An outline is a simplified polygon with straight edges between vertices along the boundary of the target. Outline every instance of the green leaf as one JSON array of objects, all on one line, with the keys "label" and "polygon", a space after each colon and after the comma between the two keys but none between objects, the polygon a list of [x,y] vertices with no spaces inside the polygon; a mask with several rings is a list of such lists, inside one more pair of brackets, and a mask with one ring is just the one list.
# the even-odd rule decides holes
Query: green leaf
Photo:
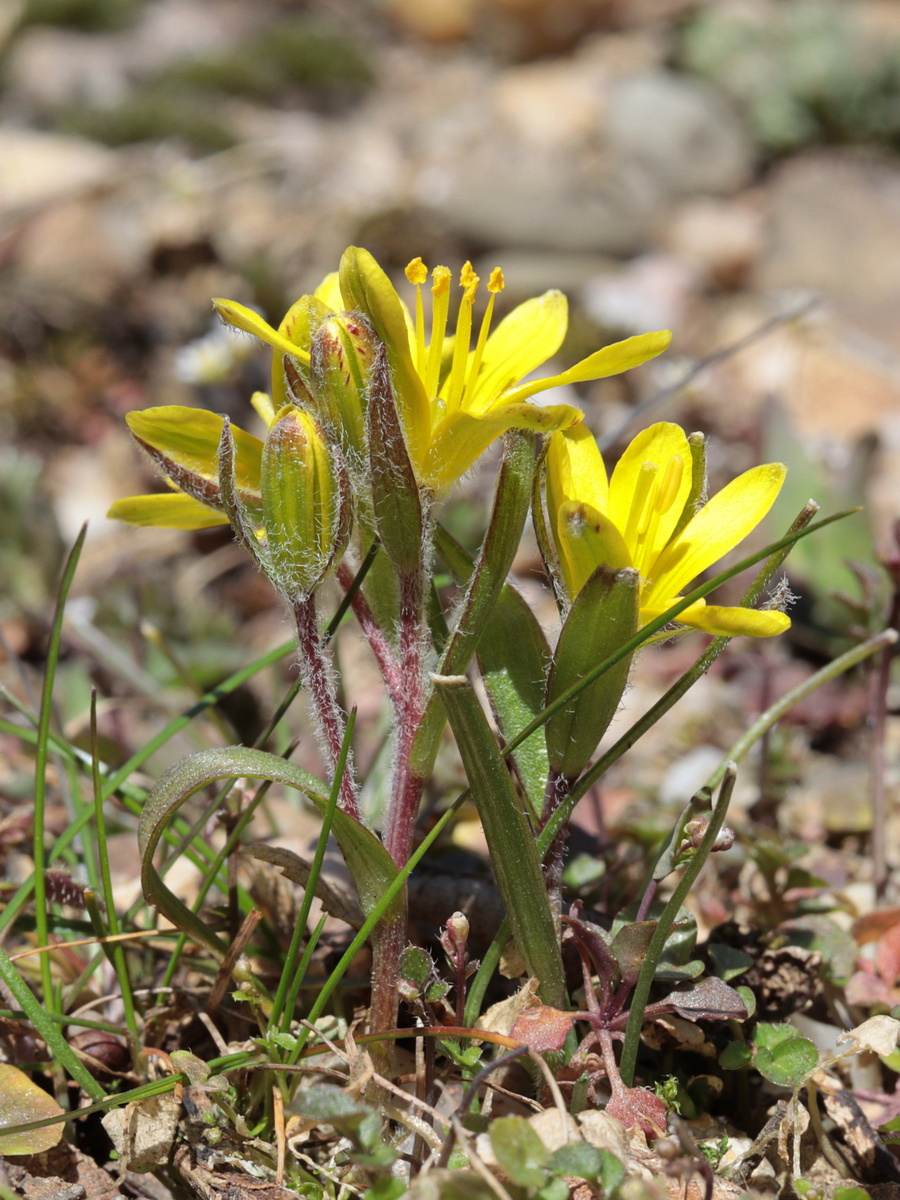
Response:
[{"label": "green leaf", "polygon": [[513,1182],[522,1187],[539,1188],[546,1180],[550,1154],[541,1139],[524,1118],[512,1116],[498,1118],[491,1124],[490,1139],[492,1148],[500,1166]]},{"label": "green leaf", "polygon": [[747,1044],[739,1041],[735,1041],[728,1044],[720,1054],[718,1060],[719,1065],[726,1070],[733,1070],[745,1068],[749,1065],[753,1057],[751,1049]]},{"label": "green leaf", "polygon": [[381,347],[376,356],[371,376],[366,422],[372,501],[379,538],[388,557],[400,573],[409,574],[421,569],[424,542],[422,501],[397,410],[385,347]]},{"label": "green leaf", "polygon": [[[262,751],[239,747],[201,751],[182,760],[165,772],[148,797],[139,822],[138,839],[142,865],[141,880],[145,898],[178,927],[221,959],[228,949],[205,923],[168,889],[154,866],[153,855],[166,823],[189,797],[216,780],[233,777],[267,779],[302,791],[323,814],[329,802],[319,792],[320,781],[292,763]],[[378,838],[358,822],[339,810],[334,813],[333,832],[355,885],[364,914],[372,912],[386,889],[396,876],[397,868]],[[388,912],[397,918],[405,910],[401,892]]]},{"label": "green leaf", "polygon": [[609,1200],[623,1183],[626,1175],[625,1165],[611,1152],[606,1149],[601,1149],[602,1167],[601,1165],[600,1179],[605,1197]]},{"label": "green leaf", "polygon": [[737,948],[728,945],[716,943],[708,943],[707,950],[715,972],[719,977],[727,981],[745,973],[753,964],[753,959],[744,952]]},{"label": "green leaf", "polygon": [[[505,582],[521,540],[522,531],[529,510],[535,462],[534,436],[520,431],[514,431],[507,436],[489,525],[463,601],[439,662],[438,673],[445,675],[458,675],[466,670],[478,646]],[[430,776],[444,723],[444,714],[436,696],[432,696],[415,738],[410,756],[410,769],[422,777]]]},{"label": "green leaf", "polygon": [[[638,627],[640,576],[630,568],[612,572],[602,565],[593,574],[575,598],[559,637],[548,681],[546,703],[550,705],[585,677],[590,670],[616,652],[633,637]],[[546,724],[546,740],[551,768],[569,779],[575,779],[590,759],[617,709],[626,685],[631,656],[627,655],[550,717]]]},{"label": "green leaf", "polygon": [[586,1141],[572,1141],[558,1148],[551,1156],[549,1166],[552,1171],[561,1176],[577,1177],[592,1182],[599,1179],[603,1164],[601,1151]]},{"label": "green leaf", "polygon": [[29,1155],[42,1153],[57,1145],[63,1136],[63,1122],[16,1133],[4,1134],[4,1127],[23,1124],[32,1121],[40,1121],[57,1116],[64,1117],[64,1111],[51,1095],[34,1083],[23,1071],[7,1063],[0,1063],[0,1155]]},{"label": "green leaf", "polygon": [[825,915],[817,914],[789,920],[779,926],[778,931],[787,935],[788,943],[822,954],[823,973],[828,983],[840,986],[846,983],[855,970],[859,947],[853,937]]},{"label": "green leaf", "polygon": [[[478,643],[478,660],[486,690],[504,740],[510,741],[541,712],[544,706],[545,682],[551,655],[541,627],[530,607],[517,590],[508,583],[503,586]],[[519,776],[533,812],[541,813],[549,767],[544,735],[538,732],[527,739],[513,754]],[[474,565],[472,557],[446,530],[438,525],[435,540],[440,556],[460,584],[468,584]]]},{"label": "green leaf", "polygon": [[748,987],[744,985],[740,985],[735,989],[743,1001],[748,1012],[749,1017],[752,1018],[756,1011],[756,997],[754,992]]},{"label": "green leaf", "polygon": [[758,1023],[754,1035],[755,1047],[754,1066],[769,1081],[780,1086],[794,1088],[801,1086],[810,1073],[817,1068],[819,1059],[817,1048],[811,1040],[800,1036],[792,1026]]},{"label": "green leaf", "polygon": [[657,921],[645,921],[623,925],[610,944],[610,951],[618,962],[621,974],[621,982],[631,987],[638,977],[649,946],[657,927]]},{"label": "green leaf", "polygon": [[564,974],[555,921],[551,912],[534,836],[519,802],[513,782],[486,717],[468,680],[463,676],[433,676],[435,684],[447,713],[467,774],[473,798],[483,826],[493,868],[518,948],[529,972],[540,981],[539,994],[545,1005],[562,1008],[565,996]]}]

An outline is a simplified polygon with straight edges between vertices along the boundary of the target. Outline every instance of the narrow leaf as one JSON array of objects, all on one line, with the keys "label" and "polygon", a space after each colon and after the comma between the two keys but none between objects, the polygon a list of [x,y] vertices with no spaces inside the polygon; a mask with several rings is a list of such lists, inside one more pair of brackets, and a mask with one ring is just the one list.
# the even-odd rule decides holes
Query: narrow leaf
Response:
[{"label": "narrow leaf", "polygon": [[[154,852],[167,822],[188,798],[212,782],[227,777],[267,779],[302,791],[323,814],[329,802],[315,789],[320,781],[292,763],[262,751],[239,747],[198,752],[177,763],[164,774],[149,795],[140,819],[138,836],[142,865],[141,880],[145,898],[178,927],[221,959],[228,949],[208,926],[166,887],[153,862]],[[387,887],[396,877],[397,869],[377,837],[363,826],[339,810],[334,815],[333,833],[355,884],[363,912],[368,915],[378,903]],[[404,911],[402,897],[395,901],[396,912]]]},{"label": "narrow leaf", "polygon": [[463,676],[434,676],[434,682],[445,707],[467,774],[472,794],[483,825],[493,867],[519,951],[524,958],[528,972],[540,981],[539,995],[545,1004],[562,1008],[565,996],[565,983],[558,938],[545,887],[534,836],[518,800],[514,786],[490,726],[468,680]]}]

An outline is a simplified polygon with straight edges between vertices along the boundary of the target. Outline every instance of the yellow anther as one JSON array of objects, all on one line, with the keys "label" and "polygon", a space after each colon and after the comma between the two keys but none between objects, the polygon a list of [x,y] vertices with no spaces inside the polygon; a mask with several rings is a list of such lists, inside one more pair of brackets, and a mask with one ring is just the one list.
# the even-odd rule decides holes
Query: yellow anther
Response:
[{"label": "yellow anther", "polygon": [[488,283],[488,290],[492,293],[499,293],[505,285],[505,281],[502,270],[498,267],[493,269],[490,275]]},{"label": "yellow anther", "polygon": [[467,261],[461,269],[459,282],[460,286],[468,290],[474,282],[476,286],[480,279],[475,272],[470,261]]},{"label": "yellow anther", "polygon": [[436,296],[440,295],[449,291],[452,274],[448,268],[444,266],[437,266],[432,273],[432,293]]},{"label": "yellow anther", "polygon": [[677,455],[669,459],[655,498],[655,508],[657,513],[664,514],[672,507],[677,498],[684,472],[684,463],[682,457]]},{"label": "yellow anther", "polygon": [[410,262],[405,269],[405,273],[409,283],[419,286],[427,281],[428,270],[420,256]]}]

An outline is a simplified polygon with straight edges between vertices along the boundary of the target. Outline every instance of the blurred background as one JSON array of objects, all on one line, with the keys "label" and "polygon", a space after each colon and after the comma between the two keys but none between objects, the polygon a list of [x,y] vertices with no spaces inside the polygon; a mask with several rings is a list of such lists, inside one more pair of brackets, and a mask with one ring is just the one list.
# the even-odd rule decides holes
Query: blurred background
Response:
[{"label": "blurred background", "polygon": [[[873,555],[890,547],[900,488],[900,3],[868,0],[0,0],[0,622],[8,655],[38,659],[62,554],[86,518],[92,525],[70,616],[70,635],[90,660],[69,675],[74,698],[100,673],[107,689],[153,692],[153,647],[139,631],[144,620],[166,629],[196,687],[205,687],[288,633],[280,604],[226,535],[123,530],[103,517],[115,497],[158,486],[132,447],[122,417],[134,407],[197,403],[250,425],[249,392],[266,384],[269,355],[214,323],[209,299],[218,294],[255,306],[276,324],[295,297],[314,288],[350,242],[365,246],[398,275],[408,260],[505,269],[507,306],[554,286],[569,294],[572,326],[559,363],[569,363],[609,340],[664,326],[674,330],[673,351],[644,370],[579,392],[590,426],[613,447],[653,418],[709,431],[713,489],[759,460],[786,460],[790,479],[768,532],[777,537],[811,494],[829,511],[863,502],[866,511],[794,553],[794,662],[767,648],[769,666],[792,680],[883,618],[887,586]],[[864,724],[864,701],[844,694],[819,706],[814,719],[851,734]],[[490,479],[474,477],[454,518],[461,536],[476,539]],[[239,734],[253,735],[254,709],[234,715]],[[703,726],[691,742],[728,738]],[[536,556],[525,547],[521,571],[536,569]],[[629,427],[637,405],[660,398]],[[692,372],[706,356],[741,347]]]}]

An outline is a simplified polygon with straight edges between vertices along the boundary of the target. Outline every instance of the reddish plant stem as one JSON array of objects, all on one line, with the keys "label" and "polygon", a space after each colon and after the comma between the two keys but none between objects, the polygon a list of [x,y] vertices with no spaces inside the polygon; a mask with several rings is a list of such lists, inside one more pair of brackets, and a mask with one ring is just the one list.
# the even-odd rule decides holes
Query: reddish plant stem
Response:
[{"label": "reddish plant stem", "polygon": [[[319,629],[314,595],[301,597],[293,604],[301,661],[313,707],[321,728],[329,767],[333,770],[339,758],[345,731],[345,719],[337,699],[333,674]],[[340,784],[339,804],[342,811],[356,820],[361,821],[357,792],[353,777],[352,760],[349,754]]]},{"label": "reddish plant stem", "polygon": [[425,632],[424,589],[424,570],[400,573],[400,671],[403,695],[402,705],[398,709],[397,754],[391,799],[387,816],[385,846],[398,866],[404,865],[412,850],[417,814],[426,781],[410,769],[410,752],[425,710],[425,690],[422,655]]},{"label": "reddish plant stem", "polygon": [[[351,602],[351,607],[372,650],[383,678],[387,692],[395,711],[399,711],[403,704],[403,677],[394,652],[387,637],[378,622],[368,602],[362,592],[357,591]],[[336,569],[336,577],[345,591],[349,591],[354,581],[354,573],[346,563],[342,562]]]}]

